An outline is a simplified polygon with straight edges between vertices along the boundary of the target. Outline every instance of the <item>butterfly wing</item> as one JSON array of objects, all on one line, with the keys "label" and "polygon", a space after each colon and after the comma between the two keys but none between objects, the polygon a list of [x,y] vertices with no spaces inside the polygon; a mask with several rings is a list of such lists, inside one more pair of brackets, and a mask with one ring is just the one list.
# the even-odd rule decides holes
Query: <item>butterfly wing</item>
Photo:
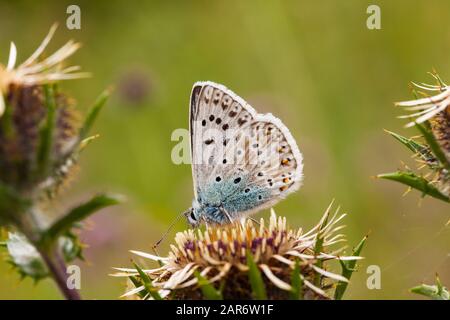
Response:
[{"label": "butterfly wing", "polygon": [[302,156],[293,137],[285,125],[277,118],[270,114],[259,114],[247,103],[233,92],[222,85],[207,81],[195,83],[191,94],[190,115],[191,150],[194,187],[196,199],[201,198],[205,202],[212,205],[221,205],[233,220],[271,206],[299,188],[302,180]]}]

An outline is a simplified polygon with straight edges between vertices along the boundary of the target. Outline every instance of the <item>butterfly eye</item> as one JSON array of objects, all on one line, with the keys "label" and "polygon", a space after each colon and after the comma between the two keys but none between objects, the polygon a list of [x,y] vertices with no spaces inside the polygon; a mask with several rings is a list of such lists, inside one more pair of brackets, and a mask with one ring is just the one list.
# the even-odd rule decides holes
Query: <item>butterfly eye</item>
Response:
[{"label": "butterfly eye", "polygon": [[197,220],[193,211],[190,213],[190,218],[194,221],[196,221]]}]

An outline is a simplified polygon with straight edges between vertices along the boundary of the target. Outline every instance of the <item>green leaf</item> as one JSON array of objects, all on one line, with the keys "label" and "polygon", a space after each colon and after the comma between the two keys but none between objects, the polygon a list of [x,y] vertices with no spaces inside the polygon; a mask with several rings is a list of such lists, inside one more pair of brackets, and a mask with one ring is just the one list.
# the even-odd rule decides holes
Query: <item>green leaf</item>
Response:
[{"label": "green leaf", "polygon": [[264,283],[260,272],[255,262],[254,262],[252,254],[247,250],[246,254],[247,264],[248,268],[249,266],[248,275],[249,279],[254,297],[257,300],[263,300],[267,299],[267,297]]},{"label": "green leaf", "polygon": [[53,87],[49,85],[44,86],[46,108],[47,108],[46,120],[45,124],[41,130],[40,133],[39,145],[37,155],[38,174],[41,176],[45,176],[48,172],[50,168],[51,152],[52,151],[54,130],[56,119],[56,104],[54,95],[54,91]]},{"label": "green leaf", "polygon": [[58,238],[58,244],[62,252],[65,262],[71,262],[78,258],[84,260],[82,252],[83,248],[83,244],[80,241],[76,235],[69,231],[62,236]]},{"label": "green leaf", "polygon": [[[129,276],[130,281],[131,281],[136,288],[140,287],[142,284],[137,278],[133,276]],[[145,291],[141,291],[137,293],[140,298],[143,299],[145,297],[146,293]]]},{"label": "green leaf", "polygon": [[304,299],[303,292],[303,277],[300,272],[300,267],[298,259],[296,259],[294,269],[292,273],[291,279],[291,283],[292,289],[290,293],[290,299],[293,300],[302,300]]},{"label": "green leaf", "polygon": [[96,100],[94,104],[90,109],[80,130],[79,137],[80,141],[86,138],[96,119],[99,113],[105,104],[109,97],[111,92],[107,89],[108,90],[104,90]]},{"label": "green leaf", "polygon": [[439,277],[436,274],[436,285],[429,285],[423,284],[415,287],[409,290],[413,293],[419,294],[430,298],[434,300],[450,300],[450,294],[446,287],[444,287],[440,281]]},{"label": "green leaf", "polygon": [[116,196],[106,195],[99,195],[92,198],[92,199],[85,203],[72,209],[65,215],[54,223],[44,234],[42,238],[43,245],[48,245],[55,241],[59,236],[72,228],[74,224],[83,220],[95,212],[103,208],[120,203],[120,197]]},{"label": "green leaf", "polygon": [[162,300],[161,296],[159,295],[158,291],[159,290],[154,287],[150,278],[136,263],[133,263],[140,276],[140,277],[147,292],[156,300]]},{"label": "green leaf", "polygon": [[38,251],[22,234],[16,233],[9,233],[8,239],[6,243],[12,265],[18,270],[19,274],[23,277],[28,276],[37,281],[46,277],[49,275],[46,265]]},{"label": "green leaf", "polygon": [[392,173],[379,174],[377,177],[379,178],[391,180],[399,182],[422,192],[423,195],[428,195],[441,200],[448,202],[450,202],[450,198],[440,192],[436,187],[423,177],[418,176],[412,172],[397,171]]},{"label": "green leaf", "polygon": [[[344,261],[340,260],[342,271],[342,276],[349,280],[355,270],[357,261],[355,260]],[[334,300],[341,300],[348,286],[348,282],[339,281],[336,288],[334,295]],[[357,245],[352,251],[352,256],[360,256],[361,252],[368,237],[369,236],[365,236]]]},{"label": "green leaf", "polygon": [[428,164],[430,164],[436,162],[436,159],[427,146],[419,143],[410,138],[408,138],[387,130],[384,130],[404,145],[410,150],[415,153],[419,154],[422,159]]},{"label": "green leaf", "polygon": [[450,170],[450,163],[447,159],[445,155],[435,138],[432,132],[428,130],[423,126],[419,124],[416,123],[415,125],[423,135],[427,143],[435,156],[439,161],[442,165],[444,167],[448,170]]},{"label": "green leaf", "polygon": [[195,271],[194,274],[198,280],[198,284],[200,287],[204,297],[208,300],[223,300],[223,297],[220,291],[215,289],[213,285],[197,271]]}]

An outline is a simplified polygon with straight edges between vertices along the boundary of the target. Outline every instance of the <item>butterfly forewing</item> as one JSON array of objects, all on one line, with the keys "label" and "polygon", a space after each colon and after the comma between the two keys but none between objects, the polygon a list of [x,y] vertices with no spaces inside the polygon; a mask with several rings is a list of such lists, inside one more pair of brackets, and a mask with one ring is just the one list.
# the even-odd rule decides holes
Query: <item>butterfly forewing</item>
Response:
[{"label": "butterfly forewing", "polygon": [[190,117],[191,153],[195,195],[211,205],[220,205],[228,212],[232,219],[236,219],[251,213],[271,206],[299,187],[302,179],[302,158],[295,141],[288,130],[281,121],[270,114],[259,114],[241,98],[225,87],[212,82],[199,82],[194,85],[191,96]]}]

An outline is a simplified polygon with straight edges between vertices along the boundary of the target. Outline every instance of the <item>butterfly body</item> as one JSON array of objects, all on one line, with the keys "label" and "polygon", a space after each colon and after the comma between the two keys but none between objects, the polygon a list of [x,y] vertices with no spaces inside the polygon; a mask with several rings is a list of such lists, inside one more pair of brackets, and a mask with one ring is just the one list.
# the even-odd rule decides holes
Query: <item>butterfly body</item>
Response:
[{"label": "butterfly body", "polygon": [[197,197],[194,199],[192,207],[196,220],[205,220],[209,223],[221,224],[233,222],[241,217],[246,212],[260,205],[266,201],[270,195],[269,191],[262,187],[246,188],[249,178],[248,176],[244,175],[241,179],[235,178],[213,182],[197,192]]},{"label": "butterfly body", "polygon": [[195,83],[191,94],[190,113],[190,131],[192,166],[195,196],[191,208],[186,215],[190,224],[196,226],[202,222],[225,225],[262,209],[270,207],[299,188],[302,178],[302,158],[295,141],[289,131],[279,119],[270,114],[259,114],[244,100],[222,85],[208,81]]}]

